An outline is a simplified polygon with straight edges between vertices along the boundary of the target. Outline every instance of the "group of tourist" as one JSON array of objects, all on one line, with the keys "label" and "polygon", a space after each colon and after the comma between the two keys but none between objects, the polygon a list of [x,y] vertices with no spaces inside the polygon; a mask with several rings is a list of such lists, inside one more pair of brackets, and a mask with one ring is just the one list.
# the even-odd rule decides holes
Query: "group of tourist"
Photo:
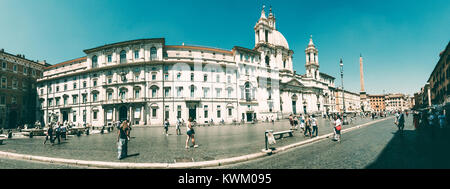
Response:
[{"label": "group of tourist", "polygon": [[[317,119],[315,115],[311,115],[305,114],[305,116],[301,114],[298,117],[291,114],[289,117],[289,120],[291,128],[289,129],[293,130],[297,130],[299,126],[301,130],[302,129],[304,133],[303,133],[305,137],[309,136],[310,137],[317,137],[318,135],[318,126]],[[312,131],[311,133],[311,129],[312,127]]]},{"label": "group of tourist", "polygon": [[[187,149],[191,147],[188,144],[190,139],[192,143],[192,147],[196,148],[199,146],[195,144],[195,137],[194,122],[192,118],[190,118],[188,119],[188,123],[186,124],[185,123],[184,119],[180,118],[177,119],[176,128],[176,133],[177,135],[181,135],[181,129],[180,129],[183,125],[187,125],[186,126],[186,132],[187,136],[185,148]],[[164,124],[164,130],[163,135],[164,133],[167,137],[168,135],[168,129],[170,125],[170,124],[167,118],[166,117]]]},{"label": "group of tourist", "polygon": [[[50,124],[47,130],[47,132],[45,140],[43,144],[46,144],[47,141],[50,140],[51,144],[54,145],[56,139],[58,142],[56,143],[60,144],[61,140],[62,139],[67,140],[67,137],[69,126],[67,122],[67,121],[63,123],[57,122],[56,125],[52,124]],[[54,136],[56,137],[53,137]]]},{"label": "group of tourist", "polygon": [[433,131],[433,133],[436,128],[442,129],[447,128],[447,122],[448,122],[445,110],[437,111],[439,110],[432,109],[431,110],[418,112],[420,111],[414,111],[413,114],[413,122],[414,126],[416,129],[423,128],[431,128],[431,131]]},{"label": "group of tourist", "polygon": [[[315,115],[307,115],[309,114],[302,115],[302,113],[299,117],[291,115],[289,116],[290,126],[291,124],[291,129],[297,129],[297,125],[300,124],[300,127],[303,131],[303,135],[306,137],[317,137],[318,135],[318,121]],[[335,115],[331,115],[331,120],[330,124],[332,125],[334,134],[333,139],[333,141],[340,141],[341,136],[340,132],[342,128],[342,125],[341,116],[337,114]]]}]

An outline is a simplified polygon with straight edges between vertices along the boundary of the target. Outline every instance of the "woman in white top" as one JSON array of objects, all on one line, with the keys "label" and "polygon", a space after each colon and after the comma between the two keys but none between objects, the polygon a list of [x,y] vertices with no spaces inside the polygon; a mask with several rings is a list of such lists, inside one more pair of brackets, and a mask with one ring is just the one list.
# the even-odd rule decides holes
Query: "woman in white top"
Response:
[{"label": "woman in white top", "polygon": [[335,130],[334,140],[340,142],[341,134],[340,132],[342,128],[342,123],[339,115],[337,115],[337,118],[336,118],[334,130]]},{"label": "woman in white top", "polygon": [[189,148],[188,143],[189,143],[189,139],[191,138],[193,146],[195,147],[193,148],[197,148],[198,146],[199,145],[195,145],[195,136],[194,138],[195,132],[192,126],[192,118],[189,118],[188,123],[186,126],[187,126],[187,137],[185,147],[187,149]]}]

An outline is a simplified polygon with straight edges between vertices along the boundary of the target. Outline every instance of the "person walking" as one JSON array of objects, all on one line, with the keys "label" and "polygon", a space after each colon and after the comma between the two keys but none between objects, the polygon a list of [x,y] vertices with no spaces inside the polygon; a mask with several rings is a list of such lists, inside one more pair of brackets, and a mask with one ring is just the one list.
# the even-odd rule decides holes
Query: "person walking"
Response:
[{"label": "person walking", "polygon": [[181,125],[181,118],[178,118],[177,120],[176,129],[176,133],[177,135],[181,135],[180,127]]},{"label": "person walking", "polygon": [[297,130],[298,128],[298,118],[299,117],[295,116],[293,118],[294,125],[294,129]]},{"label": "person walking", "polygon": [[44,143],[42,144],[46,144],[47,140],[51,140],[50,141],[53,146],[54,141],[53,140],[53,129],[52,125],[50,125],[47,131],[46,137]]},{"label": "person walking", "polygon": [[[317,118],[316,120],[315,115],[313,115],[311,116],[311,120],[312,130],[313,128],[312,133],[312,135],[315,135],[314,137],[317,137],[318,135],[318,131]],[[312,137],[314,136],[310,136]]]},{"label": "person walking", "polygon": [[413,112],[413,121],[415,129],[418,129],[419,121],[419,114],[417,112]]},{"label": "person walking", "polygon": [[186,150],[187,149],[189,148],[188,143],[189,143],[189,139],[191,139],[192,143],[194,148],[196,148],[199,146],[195,144],[195,132],[193,128],[192,122],[192,118],[190,118],[188,119],[187,128],[187,137],[185,145]]},{"label": "person walking", "polygon": [[444,111],[441,111],[439,115],[438,114],[439,124],[440,129],[443,129],[445,126],[445,121],[446,119]]},{"label": "person walking", "polygon": [[126,121],[125,120],[119,128],[117,140],[118,146],[118,159],[120,160],[126,157],[127,157],[127,146],[129,138],[129,127]]},{"label": "person walking", "polygon": [[[305,125],[306,123],[305,127],[304,136],[310,136],[310,137],[312,136],[311,133],[311,120],[307,114],[305,117]],[[308,132],[308,135],[307,134]]]},{"label": "person walking", "polygon": [[289,117],[290,128],[292,131],[294,123],[293,121],[293,117],[291,113]]},{"label": "person walking", "polygon": [[403,133],[404,125],[405,120],[404,115],[400,110],[398,113],[399,114],[397,123],[398,129],[401,133]]},{"label": "person walking", "polygon": [[58,124],[55,130],[55,135],[56,133],[55,140],[58,140],[58,144],[60,144],[61,136],[61,124]]},{"label": "person walking", "polygon": [[304,132],[305,130],[305,118],[303,114],[299,117],[300,121],[300,127]]},{"label": "person walking", "polygon": [[165,135],[168,136],[168,132],[169,122],[167,118],[166,117],[164,124]]},{"label": "person walking", "polygon": [[336,141],[340,142],[341,138],[341,133],[342,125],[341,118],[338,114],[335,121],[334,131],[335,129],[335,136],[334,134],[333,140]]}]

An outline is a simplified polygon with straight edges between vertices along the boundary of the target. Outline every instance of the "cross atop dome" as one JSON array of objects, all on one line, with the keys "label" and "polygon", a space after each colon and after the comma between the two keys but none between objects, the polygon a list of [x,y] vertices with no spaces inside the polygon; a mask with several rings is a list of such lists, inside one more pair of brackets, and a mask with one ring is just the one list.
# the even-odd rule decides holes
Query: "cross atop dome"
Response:
[{"label": "cross atop dome", "polygon": [[312,39],[312,35],[310,35],[310,40],[308,46],[314,46],[313,40]]},{"label": "cross atop dome", "polygon": [[261,14],[261,18],[262,18],[266,19],[265,12],[265,6],[263,3]]}]

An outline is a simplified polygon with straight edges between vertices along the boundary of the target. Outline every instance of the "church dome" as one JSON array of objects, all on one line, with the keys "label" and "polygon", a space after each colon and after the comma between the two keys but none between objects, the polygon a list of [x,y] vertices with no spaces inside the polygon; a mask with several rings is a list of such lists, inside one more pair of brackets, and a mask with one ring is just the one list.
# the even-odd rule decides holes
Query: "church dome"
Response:
[{"label": "church dome", "polygon": [[277,30],[273,30],[273,44],[276,46],[281,46],[287,49],[289,49],[289,46],[287,41],[283,35],[278,31]]}]

